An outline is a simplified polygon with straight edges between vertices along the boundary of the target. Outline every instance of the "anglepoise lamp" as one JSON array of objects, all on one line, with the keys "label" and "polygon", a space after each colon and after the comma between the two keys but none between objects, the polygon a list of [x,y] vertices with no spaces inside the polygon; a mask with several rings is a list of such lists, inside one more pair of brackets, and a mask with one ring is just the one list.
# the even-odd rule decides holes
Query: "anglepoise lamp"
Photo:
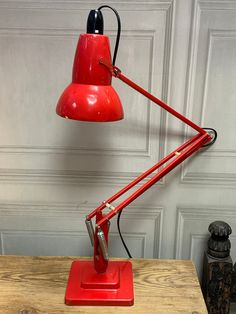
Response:
[{"label": "anglepoise lamp", "polygon": [[[130,261],[109,261],[108,248],[108,236],[110,221],[115,215],[119,217],[123,209],[168,173],[200,148],[214,143],[218,135],[214,129],[203,129],[139,86],[122,74],[120,69],[115,66],[115,62],[119,41],[121,28],[119,15],[116,10],[108,6],[102,6],[96,10],[90,11],[87,23],[87,34],[81,34],[78,43],[73,66],[72,83],[65,89],[58,102],[56,110],[57,114],[65,118],[87,121],[101,122],[123,120],[123,109],[118,95],[111,84],[112,76],[119,79],[195,130],[197,134],[188,140],[175,150],[103,203],[86,216],[86,224],[91,242],[94,248],[94,255],[93,260],[77,260],[72,263],[65,296],[65,302],[69,305],[132,305],[134,301],[132,265]],[[118,23],[118,28],[113,60],[111,60],[109,37],[103,34],[103,17],[101,12],[102,8],[110,8],[116,15]],[[121,196],[151,174],[154,174],[134,192],[128,197],[115,206],[111,204]],[[92,222],[95,217],[95,230]],[[106,208],[108,212],[102,211]]]}]

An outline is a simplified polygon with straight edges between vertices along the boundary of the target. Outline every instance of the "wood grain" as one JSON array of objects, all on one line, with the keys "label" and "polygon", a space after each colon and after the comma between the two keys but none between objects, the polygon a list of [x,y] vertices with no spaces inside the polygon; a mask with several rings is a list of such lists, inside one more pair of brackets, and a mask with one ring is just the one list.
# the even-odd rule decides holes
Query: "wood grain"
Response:
[{"label": "wood grain", "polygon": [[194,266],[191,261],[132,259],[134,275],[135,304],[131,307],[105,307],[75,306],[73,307],[64,305],[64,294],[68,276],[72,260],[79,259],[72,257],[31,257],[9,256],[0,256],[0,313],[7,314],[34,314],[43,313],[47,314],[70,313],[88,313],[92,314],[97,313],[107,314],[120,313],[133,313],[137,314],[142,313],[178,313],[201,314],[207,314],[196,273]]}]

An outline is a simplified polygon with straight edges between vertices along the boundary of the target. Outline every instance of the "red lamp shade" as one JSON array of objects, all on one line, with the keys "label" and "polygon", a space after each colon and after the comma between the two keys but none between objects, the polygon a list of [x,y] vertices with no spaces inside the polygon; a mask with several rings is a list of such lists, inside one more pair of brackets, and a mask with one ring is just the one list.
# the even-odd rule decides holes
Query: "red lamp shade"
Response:
[{"label": "red lamp shade", "polygon": [[80,35],[74,61],[72,78],[72,82],[63,92],[58,102],[56,110],[57,114],[65,118],[86,121],[106,122],[111,121],[115,121],[123,119],[123,109],[118,95],[111,85],[112,75],[104,66],[99,63],[100,58],[112,63],[111,59],[109,39],[106,35],[96,34],[87,34],[89,33]]}]

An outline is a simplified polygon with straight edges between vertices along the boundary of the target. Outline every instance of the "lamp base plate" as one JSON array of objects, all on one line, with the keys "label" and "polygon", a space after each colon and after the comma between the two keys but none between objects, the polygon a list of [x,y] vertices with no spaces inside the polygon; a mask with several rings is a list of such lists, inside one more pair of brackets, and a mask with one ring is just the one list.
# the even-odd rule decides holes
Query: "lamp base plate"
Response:
[{"label": "lamp base plate", "polygon": [[89,261],[79,260],[72,263],[65,295],[65,303],[68,305],[102,305],[125,306],[133,305],[134,301],[132,264],[128,261],[109,261],[107,269],[105,273],[97,273],[95,270],[93,261]]}]

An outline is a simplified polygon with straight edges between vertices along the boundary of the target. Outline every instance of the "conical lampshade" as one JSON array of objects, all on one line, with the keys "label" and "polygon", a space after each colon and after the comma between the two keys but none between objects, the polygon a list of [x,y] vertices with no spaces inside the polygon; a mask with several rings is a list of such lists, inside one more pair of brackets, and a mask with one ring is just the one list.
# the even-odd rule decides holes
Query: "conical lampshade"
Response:
[{"label": "conical lampshade", "polygon": [[72,79],[72,83],[65,89],[58,102],[56,110],[57,114],[65,118],[86,121],[93,121],[102,122],[115,121],[123,119],[123,109],[118,95],[111,85],[112,74],[104,66],[99,63],[99,59],[104,59],[111,63],[111,59],[109,39],[106,35],[96,34],[82,34],[79,39],[74,61]]}]

